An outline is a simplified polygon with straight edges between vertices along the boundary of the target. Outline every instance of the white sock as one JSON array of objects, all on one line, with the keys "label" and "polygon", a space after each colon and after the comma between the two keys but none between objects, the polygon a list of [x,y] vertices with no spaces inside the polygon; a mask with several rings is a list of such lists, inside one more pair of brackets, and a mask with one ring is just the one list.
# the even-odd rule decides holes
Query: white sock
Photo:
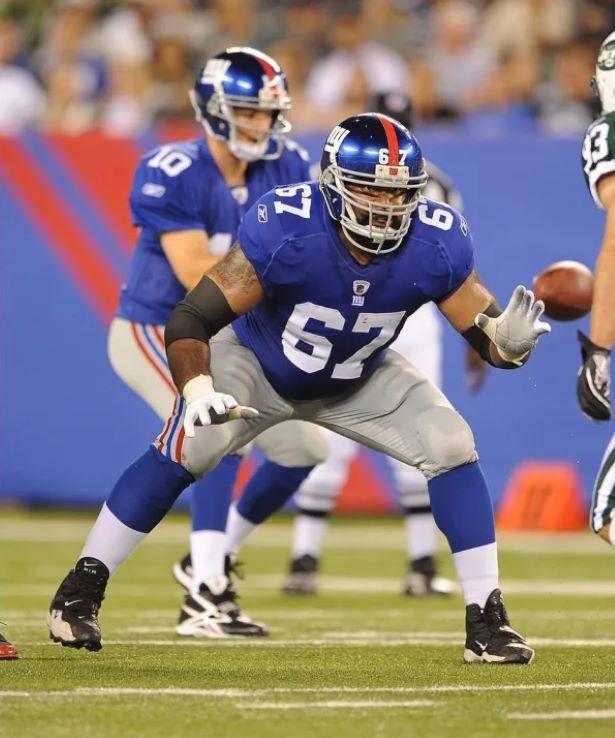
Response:
[{"label": "white sock", "polygon": [[295,559],[307,554],[319,559],[322,552],[324,538],[328,524],[328,520],[326,516],[320,517],[308,516],[310,515],[297,514],[294,520],[292,550],[292,558]]},{"label": "white sock", "polygon": [[433,556],[437,551],[438,537],[437,539],[438,531],[431,513],[413,513],[405,516],[404,520],[407,537],[407,546],[408,556],[411,561],[428,556]]},{"label": "white sock", "polygon": [[236,505],[232,504],[229,510],[226,535],[227,535],[227,552],[233,555],[237,554],[243,544],[248,537],[257,526],[257,525],[248,520],[237,512]]},{"label": "white sock", "polygon": [[112,575],[115,571],[140,543],[147,534],[130,528],[121,522],[110,510],[105,502],[87,538],[79,558],[96,558],[106,565]]},{"label": "white sock", "polygon": [[227,541],[225,532],[210,530],[193,531],[190,536],[191,555],[193,574],[192,594],[198,593],[200,584],[209,580],[224,576],[224,561],[227,550]]},{"label": "white sock", "polygon": [[499,586],[498,581],[497,543],[496,542],[452,554],[466,605],[475,603],[483,608],[490,593]]}]

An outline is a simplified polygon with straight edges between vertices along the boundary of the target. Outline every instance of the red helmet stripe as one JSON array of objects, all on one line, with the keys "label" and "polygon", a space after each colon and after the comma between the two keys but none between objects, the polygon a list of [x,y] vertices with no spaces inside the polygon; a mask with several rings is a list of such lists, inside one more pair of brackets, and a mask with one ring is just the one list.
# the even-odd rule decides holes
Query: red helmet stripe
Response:
[{"label": "red helmet stripe", "polygon": [[277,75],[277,74],[274,68],[267,60],[260,56],[256,55],[254,56],[260,64],[268,78],[271,83]]},{"label": "red helmet stripe", "polygon": [[395,128],[390,120],[382,116],[378,116],[379,119],[385,131],[389,153],[389,165],[394,166],[399,166],[399,146]]}]

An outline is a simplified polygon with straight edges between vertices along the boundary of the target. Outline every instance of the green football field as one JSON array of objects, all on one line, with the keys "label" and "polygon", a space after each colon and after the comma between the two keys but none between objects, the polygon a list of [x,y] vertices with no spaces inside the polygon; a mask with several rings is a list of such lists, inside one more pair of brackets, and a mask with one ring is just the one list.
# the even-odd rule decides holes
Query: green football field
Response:
[{"label": "green football field", "polygon": [[[244,553],[247,579],[239,585],[245,610],[271,627],[272,637],[251,642],[181,639],[173,633],[181,592],[170,576],[171,565],[185,550],[188,519],[178,516],[166,520],[111,581],[101,615],[105,646],[99,654],[63,649],[49,641],[43,618],[51,595],[76,556],[94,514],[84,515],[3,513],[0,525],[2,580],[0,619],[7,622],[6,633],[21,647],[21,660],[0,663],[0,735],[15,738],[23,736],[133,737],[257,738],[443,736],[614,736],[615,726],[615,554],[589,534],[507,535],[501,542],[502,584],[513,625],[525,633],[538,651],[531,667],[463,665],[463,603],[458,595],[448,600],[409,600],[399,594],[404,565],[402,524],[400,520],[336,520],[330,530],[320,596],[289,599],[278,592],[290,538],[289,519],[281,518],[261,529]],[[449,557],[442,551],[443,569],[452,574]]]}]

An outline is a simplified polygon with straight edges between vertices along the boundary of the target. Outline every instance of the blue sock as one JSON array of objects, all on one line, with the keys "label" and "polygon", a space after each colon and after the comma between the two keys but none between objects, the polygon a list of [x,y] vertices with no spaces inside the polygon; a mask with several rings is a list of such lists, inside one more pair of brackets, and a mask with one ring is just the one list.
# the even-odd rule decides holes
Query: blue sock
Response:
[{"label": "blue sock", "polygon": [[194,481],[192,475],[176,462],[172,461],[151,446],[147,452],[127,469],[115,485],[106,503],[110,511],[126,526],[136,531],[148,533],[160,522],[170,509],[183,490]]},{"label": "blue sock", "polygon": [[232,454],[224,457],[216,467],[192,486],[191,493],[192,531],[209,530],[224,532],[226,528],[228,513],[232,497],[232,493],[242,459],[238,454]]},{"label": "blue sock", "polygon": [[255,524],[260,524],[285,504],[313,469],[313,466],[303,467],[287,467],[279,465],[269,460],[265,460],[250,480],[238,501],[236,508],[238,513],[247,520]]},{"label": "blue sock", "polygon": [[492,500],[479,463],[474,462],[459,467],[431,479],[428,483],[428,487],[433,515],[438,527],[446,537],[453,553],[489,544],[495,542],[495,530]]}]

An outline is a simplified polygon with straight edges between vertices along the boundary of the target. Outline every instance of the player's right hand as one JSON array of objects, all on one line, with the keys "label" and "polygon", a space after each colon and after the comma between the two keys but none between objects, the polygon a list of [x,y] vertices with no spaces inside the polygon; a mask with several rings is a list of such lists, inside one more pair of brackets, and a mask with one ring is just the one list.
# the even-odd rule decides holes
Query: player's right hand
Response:
[{"label": "player's right hand", "polygon": [[243,418],[257,418],[259,414],[256,409],[239,405],[233,396],[214,390],[212,376],[198,375],[187,382],[182,391],[183,396],[187,403],[184,418],[184,429],[187,437],[195,437],[195,425],[206,426],[212,424],[219,424],[232,420]]},{"label": "player's right hand", "polygon": [[583,364],[580,369],[577,380],[577,397],[583,413],[590,418],[599,421],[609,420],[611,416],[610,387],[610,351],[596,345],[579,330],[577,336],[581,346]]}]

